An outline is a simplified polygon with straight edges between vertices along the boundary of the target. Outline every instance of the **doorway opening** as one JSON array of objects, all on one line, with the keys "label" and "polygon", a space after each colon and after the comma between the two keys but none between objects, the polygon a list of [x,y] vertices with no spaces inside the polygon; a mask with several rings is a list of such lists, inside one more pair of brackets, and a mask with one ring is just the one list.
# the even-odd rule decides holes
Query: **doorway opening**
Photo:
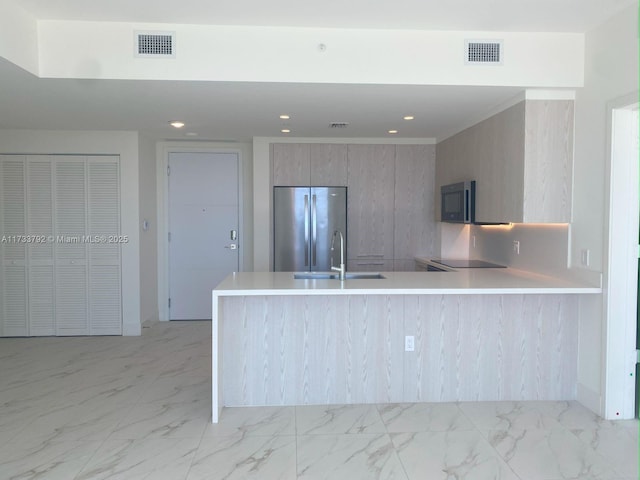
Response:
[{"label": "doorway opening", "polygon": [[617,100],[609,105],[610,131],[610,167],[608,229],[605,278],[606,338],[606,370],[604,380],[605,402],[605,418],[615,419],[634,418],[638,412],[637,408],[640,385],[637,380],[638,316],[638,262],[640,226],[639,174],[638,97],[637,93]]}]

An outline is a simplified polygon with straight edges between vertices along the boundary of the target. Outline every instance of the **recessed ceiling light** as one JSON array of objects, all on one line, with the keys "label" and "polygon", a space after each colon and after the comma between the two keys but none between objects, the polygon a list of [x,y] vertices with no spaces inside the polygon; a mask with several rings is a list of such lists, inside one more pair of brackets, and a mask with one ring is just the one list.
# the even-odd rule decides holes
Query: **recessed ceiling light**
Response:
[{"label": "recessed ceiling light", "polygon": [[281,119],[285,119],[283,120],[290,119],[290,115],[286,114],[282,114],[278,117]]},{"label": "recessed ceiling light", "polygon": [[403,117],[405,121],[406,120],[414,120],[414,116],[408,115]]},{"label": "recessed ceiling light", "polygon": [[284,133],[290,133],[291,130],[289,129],[281,129],[281,132]]},{"label": "recessed ceiling light", "polygon": [[185,123],[180,121],[172,121],[168,123],[175,128],[183,128],[185,125]]},{"label": "recessed ceiling light", "polygon": [[398,132],[398,130],[389,130],[388,133],[391,134],[397,134]]}]

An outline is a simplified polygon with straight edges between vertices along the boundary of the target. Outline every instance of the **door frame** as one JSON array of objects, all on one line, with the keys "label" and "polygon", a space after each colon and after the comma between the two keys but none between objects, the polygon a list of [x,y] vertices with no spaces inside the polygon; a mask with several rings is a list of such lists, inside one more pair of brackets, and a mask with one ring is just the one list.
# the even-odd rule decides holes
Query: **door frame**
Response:
[{"label": "door frame", "polygon": [[[638,109],[638,92],[633,93],[609,102],[607,106],[607,191],[608,205],[606,210],[603,289],[604,308],[603,337],[604,366],[603,370],[602,387],[604,394],[604,417],[608,419],[635,418],[635,380],[636,350],[637,266],[639,169],[637,156],[632,153],[633,146],[628,141],[629,135],[637,135],[637,131],[631,132],[629,116]],[[636,199],[632,206],[628,203],[630,199]]]},{"label": "door frame", "polygon": [[213,142],[204,142],[196,144],[183,142],[162,142],[157,145],[156,159],[157,211],[157,258],[158,280],[158,312],[160,321],[170,321],[170,315],[168,303],[169,293],[169,244],[168,240],[169,226],[169,179],[167,173],[171,153],[205,153],[209,154],[224,153],[233,153],[238,155],[238,226],[239,270],[244,271],[245,228],[244,230],[244,191],[243,186],[244,156],[249,155],[244,147],[238,144],[232,144]]}]

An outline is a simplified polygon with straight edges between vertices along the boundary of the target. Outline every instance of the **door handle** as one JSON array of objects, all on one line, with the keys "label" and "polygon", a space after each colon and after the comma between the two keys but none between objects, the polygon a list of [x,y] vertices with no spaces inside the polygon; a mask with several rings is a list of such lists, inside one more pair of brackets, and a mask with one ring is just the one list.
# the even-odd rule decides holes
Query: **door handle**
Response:
[{"label": "door handle", "polygon": [[226,245],[224,248],[232,250],[234,250],[238,249],[238,245],[234,244],[229,244],[231,245]]},{"label": "door handle", "polygon": [[309,196],[304,194],[304,225],[305,247],[305,266],[309,266],[309,215],[310,217],[309,208]]},{"label": "door handle", "polygon": [[235,230],[231,230],[230,233],[230,240],[234,241],[237,240],[237,231]]},{"label": "door handle", "polygon": [[317,262],[317,216],[316,197],[315,193],[312,197],[312,220],[311,218],[312,226],[312,266],[316,266]]}]

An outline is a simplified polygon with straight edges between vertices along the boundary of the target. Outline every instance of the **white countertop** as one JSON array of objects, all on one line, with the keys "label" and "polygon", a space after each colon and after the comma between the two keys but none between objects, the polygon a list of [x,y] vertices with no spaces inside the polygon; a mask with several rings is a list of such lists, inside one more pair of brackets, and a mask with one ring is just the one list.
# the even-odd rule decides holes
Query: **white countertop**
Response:
[{"label": "white countertop", "polygon": [[219,296],[290,295],[374,295],[432,294],[434,295],[453,294],[578,294],[601,293],[601,287],[584,282],[537,274],[509,268],[471,268],[442,272],[381,272],[385,279],[350,279],[343,281],[328,279],[314,279],[310,280],[294,279],[293,272],[237,272],[230,275],[215,288],[213,294]]}]

